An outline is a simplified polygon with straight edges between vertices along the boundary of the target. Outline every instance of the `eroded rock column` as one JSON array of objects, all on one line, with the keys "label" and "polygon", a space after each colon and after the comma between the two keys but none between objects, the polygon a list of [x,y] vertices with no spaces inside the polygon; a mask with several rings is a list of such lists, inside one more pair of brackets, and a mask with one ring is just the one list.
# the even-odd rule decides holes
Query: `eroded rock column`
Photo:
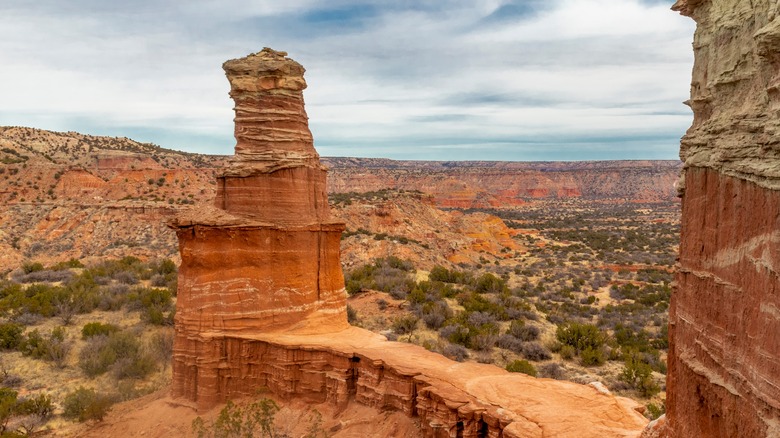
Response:
[{"label": "eroded rock column", "polygon": [[682,226],[679,266],[670,311],[670,344],[667,389],[667,434],[673,437],[780,437],[780,7],[775,0],[679,0],[673,8],[698,22],[694,43],[695,61],[689,104],[694,112],[694,121],[681,143],[681,157],[684,162]]},{"label": "eroded rock column", "polygon": [[271,332],[298,333],[325,333],[347,328],[344,282],[339,259],[339,244],[344,225],[330,221],[325,186],[326,173],[314,148],[305,113],[302,91],[306,86],[303,67],[283,54],[266,48],[261,52],[224,63],[223,67],[231,86],[230,96],[235,100],[235,157],[219,179],[215,207],[177,218],[171,225],[177,232],[182,260],[179,277],[173,368],[173,395],[194,401],[200,408],[209,407],[236,394],[235,376],[250,371],[239,369],[247,363],[227,360],[227,339]]}]

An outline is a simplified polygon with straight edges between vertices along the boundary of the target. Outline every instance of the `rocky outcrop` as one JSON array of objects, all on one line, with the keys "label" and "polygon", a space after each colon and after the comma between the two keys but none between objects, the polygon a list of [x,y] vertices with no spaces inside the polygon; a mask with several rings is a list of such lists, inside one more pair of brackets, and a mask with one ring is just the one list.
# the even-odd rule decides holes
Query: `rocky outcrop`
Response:
[{"label": "rocky outcrop", "polygon": [[647,421],[636,411],[634,402],[599,391],[594,387],[517,375],[492,366],[472,363],[459,364],[415,345],[389,342],[382,336],[347,325],[344,284],[339,259],[339,241],[344,225],[329,220],[328,206],[324,199],[325,170],[319,165],[306,124],[301,91],[305,86],[302,67],[281,53],[266,48],[259,53],[224,64],[236,105],[236,157],[220,179],[216,207],[181,216],[171,223],[179,238],[181,256],[173,365],[172,394],[204,410],[233,397],[255,394],[258,388],[266,388],[281,398],[299,398],[346,407],[351,400],[382,410],[396,410],[420,419],[421,435],[433,437],[580,437],[637,436]]},{"label": "rocky outcrop", "polygon": [[[337,331],[347,327],[344,282],[339,259],[339,243],[344,224],[330,222],[325,187],[325,170],[320,166],[311,138],[303,105],[303,67],[280,52],[267,50],[223,64],[236,105],[236,155],[218,181],[216,208],[202,208],[171,222],[177,233],[182,261],[180,268],[173,367],[173,394],[196,401],[199,407],[209,407],[236,393],[223,382],[224,368],[237,365],[225,361],[225,338],[284,329],[305,332]],[[256,388],[248,376],[241,384]]]},{"label": "rocky outcrop", "polygon": [[689,105],[694,109],[694,121],[681,143],[684,184],[679,185],[683,196],[680,259],[670,311],[670,338],[666,433],[674,437],[751,437],[780,436],[780,323],[780,108],[780,11],[777,2],[768,0],[740,1],[679,0],[673,8],[698,22],[694,43],[695,60]]}]

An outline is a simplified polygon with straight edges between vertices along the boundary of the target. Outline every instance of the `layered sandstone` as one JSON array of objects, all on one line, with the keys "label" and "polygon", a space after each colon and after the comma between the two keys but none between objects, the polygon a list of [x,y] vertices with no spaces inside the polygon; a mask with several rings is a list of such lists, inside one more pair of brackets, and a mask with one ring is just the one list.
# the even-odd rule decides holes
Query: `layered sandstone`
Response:
[{"label": "layered sandstone", "polygon": [[694,122],[681,142],[681,157],[684,161],[681,241],[677,285],[670,307],[670,338],[666,433],[673,437],[751,437],[780,436],[780,257],[780,105],[780,9],[776,1],[708,0],[679,0],[674,8],[698,22],[694,43],[695,60],[689,105],[694,109]]},{"label": "layered sandstone", "polygon": [[[232,364],[225,361],[224,338],[284,329],[305,332],[336,331],[347,327],[344,282],[339,259],[339,244],[344,225],[330,221],[325,190],[325,170],[320,166],[308,128],[301,90],[305,87],[302,67],[283,53],[267,50],[223,64],[236,105],[236,155],[218,181],[216,208],[200,208],[171,222],[178,235],[181,258],[173,367],[173,394],[195,400],[199,407],[210,407],[234,393],[223,381],[224,369]],[[241,385],[255,383],[248,377]]]},{"label": "layered sandstone", "polygon": [[421,435],[433,437],[635,437],[646,423],[631,401],[604,393],[593,387],[512,374],[493,366],[470,363],[459,364],[415,345],[389,342],[382,336],[347,325],[344,283],[339,258],[339,241],[345,225],[330,221],[324,194],[325,173],[314,151],[303,108],[303,68],[280,52],[268,49],[224,65],[236,104],[236,156],[220,180],[215,207],[180,216],[171,224],[177,231],[181,255],[174,352],[172,396],[191,401],[201,411],[233,397],[253,395],[263,387],[280,397],[330,403],[345,408],[353,401],[378,409],[399,411],[420,420]]},{"label": "layered sandstone", "polygon": [[365,192],[391,188],[420,191],[432,195],[437,206],[452,208],[496,208],[522,205],[542,199],[556,199],[579,198],[588,200],[630,202],[667,202],[676,200],[676,185],[680,167],[679,161],[604,161],[582,162],[497,162],[477,161],[459,162],[407,161],[367,158],[331,158],[323,159],[329,169],[328,190],[332,193]]}]

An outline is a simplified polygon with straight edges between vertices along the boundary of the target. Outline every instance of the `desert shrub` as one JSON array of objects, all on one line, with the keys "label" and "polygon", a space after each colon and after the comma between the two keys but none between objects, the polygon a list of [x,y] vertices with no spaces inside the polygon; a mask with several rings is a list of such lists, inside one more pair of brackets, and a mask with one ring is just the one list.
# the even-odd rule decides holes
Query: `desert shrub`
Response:
[{"label": "desert shrub", "polygon": [[645,414],[650,420],[654,420],[658,418],[665,413],[665,406],[662,402],[659,406],[653,403],[646,404],[647,410]]},{"label": "desert shrub", "polygon": [[505,334],[498,337],[497,342],[497,347],[509,350],[518,354],[522,354],[523,350],[524,343],[515,337],[509,334]]},{"label": "desert shrub", "polygon": [[109,397],[98,393],[92,389],[88,389],[80,386],[78,389],[68,394],[63,401],[63,417],[81,422],[89,420],[101,421],[109,411],[112,403]]},{"label": "desert shrub", "polygon": [[429,281],[437,281],[447,283],[453,283],[464,284],[471,281],[469,274],[455,270],[449,270],[446,268],[436,264],[431,270],[429,274]]},{"label": "desert shrub", "polygon": [[38,395],[25,398],[17,401],[14,412],[17,417],[18,430],[23,433],[23,436],[32,436],[36,430],[45,424],[53,414],[54,407],[51,398],[45,394]]},{"label": "desert shrub", "polygon": [[537,377],[537,372],[535,368],[531,363],[526,360],[516,360],[509,363],[505,367],[507,371],[523,373],[532,376]]},{"label": "desert shrub", "polygon": [[528,342],[535,341],[539,338],[539,330],[536,326],[527,325],[521,320],[516,320],[511,322],[510,326],[507,331],[507,333],[524,342]]},{"label": "desert shrub", "polygon": [[599,366],[603,365],[606,361],[606,355],[603,348],[595,348],[588,347],[580,352],[580,358],[582,365],[587,366]]},{"label": "desert shrub", "polygon": [[559,348],[559,353],[562,359],[567,360],[572,360],[575,354],[575,348],[569,345],[561,345],[560,350]]},{"label": "desert shrub", "polygon": [[550,378],[557,380],[563,380],[565,377],[565,372],[563,367],[558,363],[553,362],[541,365],[539,371],[542,377]]},{"label": "desert shrub", "polygon": [[0,434],[5,434],[8,421],[14,413],[17,402],[18,393],[10,388],[0,387]]},{"label": "desert shrub", "polygon": [[625,349],[630,349],[642,352],[646,352],[652,348],[649,341],[649,333],[643,329],[636,331],[631,328],[621,323],[617,323],[614,328],[614,334],[613,336],[616,343]]},{"label": "desert shrub", "polygon": [[522,348],[522,353],[525,358],[532,361],[542,361],[551,359],[551,355],[549,351],[537,342],[530,342],[524,344]]},{"label": "desert shrub", "polygon": [[579,354],[586,349],[590,349],[594,351],[601,349],[605,341],[605,336],[595,325],[571,322],[559,326],[556,331],[556,338],[561,344],[570,346],[574,348],[575,354]]},{"label": "desert shrub", "polygon": [[192,431],[199,438],[226,438],[253,437],[257,436],[264,437],[274,437],[279,435],[274,425],[275,415],[279,411],[279,407],[273,400],[265,398],[245,406],[236,405],[232,401],[228,401],[215,420],[207,424],[201,417],[197,417],[192,423]]},{"label": "desert shrub", "polygon": [[349,272],[345,277],[345,283],[347,291],[350,295],[369,289],[377,290],[389,293],[395,298],[402,299],[411,291],[415,284],[410,274],[414,271],[413,265],[408,261],[403,260],[396,257],[391,256],[387,258],[379,258],[375,260],[373,264],[368,264]]},{"label": "desert shrub", "polygon": [[171,291],[167,289],[151,288],[136,288],[127,299],[132,303],[131,308],[137,308],[141,311],[140,315],[142,320],[151,324],[158,325],[173,325],[174,310]]},{"label": "desert shrub", "polygon": [[458,362],[462,362],[468,358],[469,356],[467,349],[461,345],[451,343],[447,343],[442,347],[441,352],[442,354],[447,357]]},{"label": "desert shrub", "polygon": [[99,296],[98,308],[101,310],[119,310],[127,303],[130,290],[129,285],[118,283],[101,288]]},{"label": "desert shrub", "polygon": [[72,258],[67,261],[57,263],[48,269],[55,270],[63,270],[83,268],[85,267],[80,261],[74,258]]},{"label": "desert shrub", "polygon": [[156,368],[156,363],[150,355],[146,354],[138,354],[133,356],[119,358],[114,364],[112,368],[112,374],[117,379],[142,379],[152,373]]},{"label": "desert shrub", "polygon": [[116,354],[112,349],[108,347],[108,336],[95,336],[90,338],[79,354],[79,359],[78,364],[87,377],[95,377],[108,371],[113,364],[118,360]]},{"label": "desert shrub", "polygon": [[475,282],[474,287],[476,292],[481,293],[498,293],[503,292],[507,289],[506,282],[500,278],[490,273],[485,273],[478,278]]},{"label": "desert shrub", "polygon": [[21,267],[24,274],[29,274],[34,272],[43,271],[44,267],[42,263],[38,262],[31,262],[27,261],[29,262],[23,262],[22,266]]},{"label": "desert shrub", "polygon": [[114,324],[97,322],[92,322],[84,325],[81,332],[82,334],[82,339],[86,339],[93,336],[104,335],[106,336],[112,333],[120,330],[120,328]]},{"label": "desert shrub", "polygon": [[154,360],[144,351],[138,338],[129,333],[119,331],[107,335],[97,335],[89,338],[79,355],[79,366],[88,377],[94,377],[112,370],[116,378],[143,378],[153,371],[156,366]]},{"label": "desert shrub", "polygon": [[157,360],[163,364],[163,368],[166,369],[171,360],[172,356],[174,341],[174,333],[172,329],[164,329],[157,332],[152,335],[149,341],[149,351],[155,356]]},{"label": "desert shrub", "polygon": [[34,358],[53,362],[58,368],[64,368],[67,357],[73,346],[73,342],[66,337],[65,331],[61,326],[53,329],[46,337],[42,336],[38,330],[32,330],[19,345],[19,349],[23,355],[30,356]]},{"label": "desert shrub", "polygon": [[50,317],[55,315],[56,311],[56,303],[67,295],[64,288],[41,283],[36,283],[23,288],[20,285],[15,288],[10,287],[4,290],[4,296],[0,302],[3,308],[10,310],[14,310],[18,313],[29,313],[38,314],[45,317]]},{"label": "desert shrub", "polygon": [[137,277],[133,272],[123,271],[119,271],[114,274],[112,278],[121,284],[134,285],[139,283],[139,279]]},{"label": "desert shrub", "polygon": [[0,326],[0,349],[9,350],[17,349],[20,344],[23,340],[24,327],[21,325],[13,323],[2,323]]},{"label": "desert shrub", "polygon": [[479,351],[486,351],[491,349],[495,346],[498,336],[494,333],[486,332],[482,332],[476,334],[470,338],[469,347]]},{"label": "desert shrub", "polygon": [[494,360],[493,355],[486,351],[481,351],[477,354],[476,361],[479,363],[486,364],[490,364],[494,363]]},{"label": "desert shrub", "polygon": [[347,313],[348,321],[351,325],[357,323],[358,319],[358,315],[357,310],[354,309],[351,305],[347,305],[346,309]]},{"label": "desert shrub", "polygon": [[73,273],[66,270],[39,270],[28,273],[16,275],[12,278],[17,282],[22,283],[34,283],[38,282],[53,283],[66,281],[73,277]]},{"label": "desert shrub", "polygon": [[392,328],[395,333],[400,334],[410,334],[415,330],[417,325],[419,321],[418,317],[414,315],[406,315],[395,319],[392,324]]},{"label": "desert shrub", "polygon": [[624,368],[619,377],[620,380],[626,383],[635,389],[644,397],[651,397],[657,394],[660,390],[659,386],[657,385],[652,377],[652,369],[650,365],[643,361],[641,356],[635,352],[627,355],[624,364]]},{"label": "desert shrub", "polygon": [[483,312],[491,314],[500,320],[506,320],[508,316],[506,309],[500,304],[492,301],[486,297],[474,292],[471,293],[461,294],[458,298],[459,303],[469,312]]},{"label": "desert shrub", "polygon": [[151,277],[150,282],[151,286],[158,287],[166,287],[168,283],[168,281],[165,277],[165,276],[158,274],[156,274]]},{"label": "desert shrub", "polygon": [[27,312],[19,312],[21,313],[16,313],[10,318],[14,322],[26,326],[31,326],[39,324],[44,318],[44,317],[38,314],[31,313]]}]

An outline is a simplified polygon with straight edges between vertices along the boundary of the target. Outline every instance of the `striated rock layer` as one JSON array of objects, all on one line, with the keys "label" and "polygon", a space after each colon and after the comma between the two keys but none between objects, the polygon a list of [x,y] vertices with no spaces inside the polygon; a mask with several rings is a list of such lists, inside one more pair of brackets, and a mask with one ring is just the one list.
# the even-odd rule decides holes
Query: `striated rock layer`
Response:
[{"label": "striated rock layer", "polygon": [[694,43],[695,60],[689,105],[694,109],[694,122],[681,142],[681,157],[684,161],[681,241],[677,285],[670,307],[670,335],[666,435],[676,437],[751,437],[780,436],[780,257],[780,66],[780,5],[771,0],[679,0],[673,8],[698,22]]},{"label": "striated rock layer", "polygon": [[325,186],[325,172],[314,149],[303,104],[304,68],[281,52],[266,49],[255,54],[223,64],[231,87],[230,95],[235,100],[237,152],[218,181],[215,208],[202,208],[173,220],[171,226],[176,229],[182,261],[180,266],[173,366],[173,394],[195,401],[200,408],[210,407],[235,393],[221,381],[221,371],[230,366],[222,347],[227,337],[285,329],[308,333],[339,330],[347,327],[344,281],[339,259],[339,247],[343,224],[330,221]]},{"label": "striated rock layer", "polygon": [[388,341],[382,336],[347,325],[346,296],[339,256],[339,241],[345,225],[331,221],[325,195],[325,170],[320,166],[306,122],[301,91],[305,86],[302,67],[281,53],[266,49],[259,53],[224,63],[236,107],[236,155],[220,179],[215,206],[181,215],[169,225],[176,229],[181,253],[173,362],[172,396],[191,401],[200,412],[236,396],[250,396],[265,387],[281,398],[303,398],[317,403],[328,402],[346,409],[351,400],[377,409],[397,410],[419,420],[422,435],[431,437],[636,437],[648,421],[636,411],[636,403],[601,391],[595,387],[528,377],[483,364],[460,364],[416,346]]}]

